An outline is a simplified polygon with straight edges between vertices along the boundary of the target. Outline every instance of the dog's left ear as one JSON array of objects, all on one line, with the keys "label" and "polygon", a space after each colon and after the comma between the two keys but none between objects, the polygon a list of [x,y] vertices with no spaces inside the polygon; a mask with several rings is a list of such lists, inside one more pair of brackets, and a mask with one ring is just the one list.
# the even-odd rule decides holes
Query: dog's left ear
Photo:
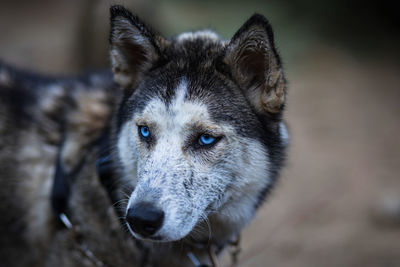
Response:
[{"label": "dog's left ear", "polygon": [[224,62],[231,68],[233,77],[248,99],[258,112],[262,113],[266,112],[276,114],[282,110],[284,105],[286,92],[285,81],[280,58],[275,48],[272,28],[267,20],[264,16],[255,13],[235,34],[227,46],[224,58]]},{"label": "dog's left ear", "polygon": [[136,16],[122,6],[116,5],[110,8],[111,24],[111,30],[109,39],[110,43],[110,54],[114,79],[119,85],[125,89],[132,89],[137,81],[147,72],[160,57],[164,46],[169,42],[155,33],[148,27]]}]

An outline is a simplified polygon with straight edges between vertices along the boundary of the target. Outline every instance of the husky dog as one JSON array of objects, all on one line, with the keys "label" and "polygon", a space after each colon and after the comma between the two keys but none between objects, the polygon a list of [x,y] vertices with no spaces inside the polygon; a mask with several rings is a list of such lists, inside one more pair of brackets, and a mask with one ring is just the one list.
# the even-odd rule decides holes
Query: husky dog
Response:
[{"label": "husky dog", "polygon": [[[0,69],[1,98],[0,131],[2,138],[0,159],[6,164],[0,175],[0,185],[18,190],[18,196],[7,191],[1,194],[3,199],[19,212],[10,211],[9,207],[1,206],[1,213],[8,216],[0,222],[6,225],[5,238],[14,237],[15,245],[9,249],[8,257],[18,249],[29,249],[27,244],[41,244],[29,264],[76,266],[194,266],[199,263],[215,264],[211,254],[223,250],[251,220],[277,179],[284,160],[288,136],[282,117],[286,93],[286,83],[270,24],[262,15],[254,14],[229,41],[224,41],[211,30],[183,33],[171,39],[166,39],[157,34],[122,6],[112,6],[111,11],[110,53],[113,76],[103,73],[92,74],[84,80],[47,80],[16,83],[18,73],[6,67]],[[53,176],[55,181],[64,180],[69,195],[67,212],[69,227],[76,224],[80,230],[80,238],[70,238],[70,234],[54,227],[49,201]],[[95,165],[96,157],[107,161],[108,171],[98,171],[103,184],[98,181]],[[102,143],[105,152],[98,156],[99,136],[104,136],[107,141]],[[116,211],[104,211],[109,207],[117,207]],[[2,237],[0,251],[6,243]],[[123,227],[117,226],[119,216]],[[10,122],[19,126],[6,127]],[[121,231],[125,226],[129,233]]]}]

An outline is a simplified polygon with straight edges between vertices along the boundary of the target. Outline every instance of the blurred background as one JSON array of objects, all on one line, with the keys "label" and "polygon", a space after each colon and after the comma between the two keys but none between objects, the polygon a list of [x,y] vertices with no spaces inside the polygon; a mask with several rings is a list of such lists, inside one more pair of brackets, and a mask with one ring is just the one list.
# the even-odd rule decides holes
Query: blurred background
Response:
[{"label": "blurred background", "polygon": [[[240,266],[364,266],[400,266],[400,36],[400,22],[397,9],[390,0],[372,1],[343,0],[329,1],[295,0],[247,1],[176,0],[172,1],[153,0],[111,1],[100,0],[70,1],[38,0],[32,1],[1,0],[0,17],[0,59],[11,64],[43,73],[61,75],[78,74],[87,70],[108,67],[108,7],[113,3],[124,4],[165,36],[172,36],[183,31],[205,28],[214,29],[228,40],[253,12],[264,14],[274,27],[277,45],[283,59],[289,83],[289,92],[286,116],[292,137],[287,166],[280,182],[255,219],[243,233]],[[221,261],[225,266],[230,261],[226,254]]]}]

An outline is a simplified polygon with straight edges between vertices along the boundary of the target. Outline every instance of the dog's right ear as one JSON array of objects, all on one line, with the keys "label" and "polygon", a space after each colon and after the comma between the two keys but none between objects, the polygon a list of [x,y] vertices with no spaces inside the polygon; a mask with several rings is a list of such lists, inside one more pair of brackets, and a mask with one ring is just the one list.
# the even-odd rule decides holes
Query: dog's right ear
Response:
[{"label": "dog's right ear", "polygon": [[111,30],[109,39],[110,43],[110,54],[114,79],[119,85],[125,89],[131,89],[144,73],[148,71],[156,61],[160,58],[162,47],[166,45],[168,41],[157,35],[150,29],[136,16],[120,5],[115,5],[110,8],[111,22]]},{"label": "dog's right ear", "polygon": [[255,13],[235,34],[227,46],[224,61],[227,65],[231,67],[233,77],[241,88],[248,99],[258,112],[262,113],[279,114],[283,109],[285,101],[286,89],[286,82],[284,76],[280,58],[275,48],[273,32],[268,20],[263,16]]}]

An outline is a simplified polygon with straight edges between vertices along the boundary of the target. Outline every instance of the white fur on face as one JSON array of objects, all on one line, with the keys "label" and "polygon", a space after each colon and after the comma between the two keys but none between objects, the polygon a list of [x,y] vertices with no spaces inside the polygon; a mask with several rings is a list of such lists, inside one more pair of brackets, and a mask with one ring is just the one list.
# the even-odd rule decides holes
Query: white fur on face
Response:
[{"label": "white fur on face", "polygon": [[290,136],[286,126],[284,122],[281,122],[280,125],[280,131],[281,137],[285,146],[289,144],[290,142]]},{"label": "white fur on face", "polygon": [[128,121],[125,125],[124,124],[120,133],[117,145],[117,149],[119,158],[121,162],[124,167],[123,172],[124,177],[129,179],[129,182],[136,184],[137,154],[136,144],[132,138],[132,134],[134,134],[137,126],[132,123],[132,121]]},{"label": "white fur on face", "polygon": [[[187,101],[185,97],[187,90],[187,83],[184,78],[176,90],[176,95],[168,107],[159,99],[152,99],[141,114],[136,114],[132,120],[124,125],[119,138],[118,147],[120,157],[125,169],[125,175],[128,179],[137,180],[136,186],[130,197],[127,209],[134,207],[137,203],[148,202],[165,212],[163,227],[154,235],[163,241],[169,241],[178,240],[188,235],[198,223],[209,216],[210,212],[214,211],[231,223],[234,229],[239,231],[254,216],[254,207],[257,200],[257,192],[270,182],[268,178],[268,159],[267,154],[263,147],[258,141],[238,136],[232,126],[217,124],[211,121],[206,105],[198,102]],[[217,136],[224,136],[215,146],[201,150],[187,148],[193,141],[193,136],[197,136],[202,133],[194,132],[192,125],[201,125]],[[138,135],[137,125],[147,125],[155,141],[150,149]]]}]

